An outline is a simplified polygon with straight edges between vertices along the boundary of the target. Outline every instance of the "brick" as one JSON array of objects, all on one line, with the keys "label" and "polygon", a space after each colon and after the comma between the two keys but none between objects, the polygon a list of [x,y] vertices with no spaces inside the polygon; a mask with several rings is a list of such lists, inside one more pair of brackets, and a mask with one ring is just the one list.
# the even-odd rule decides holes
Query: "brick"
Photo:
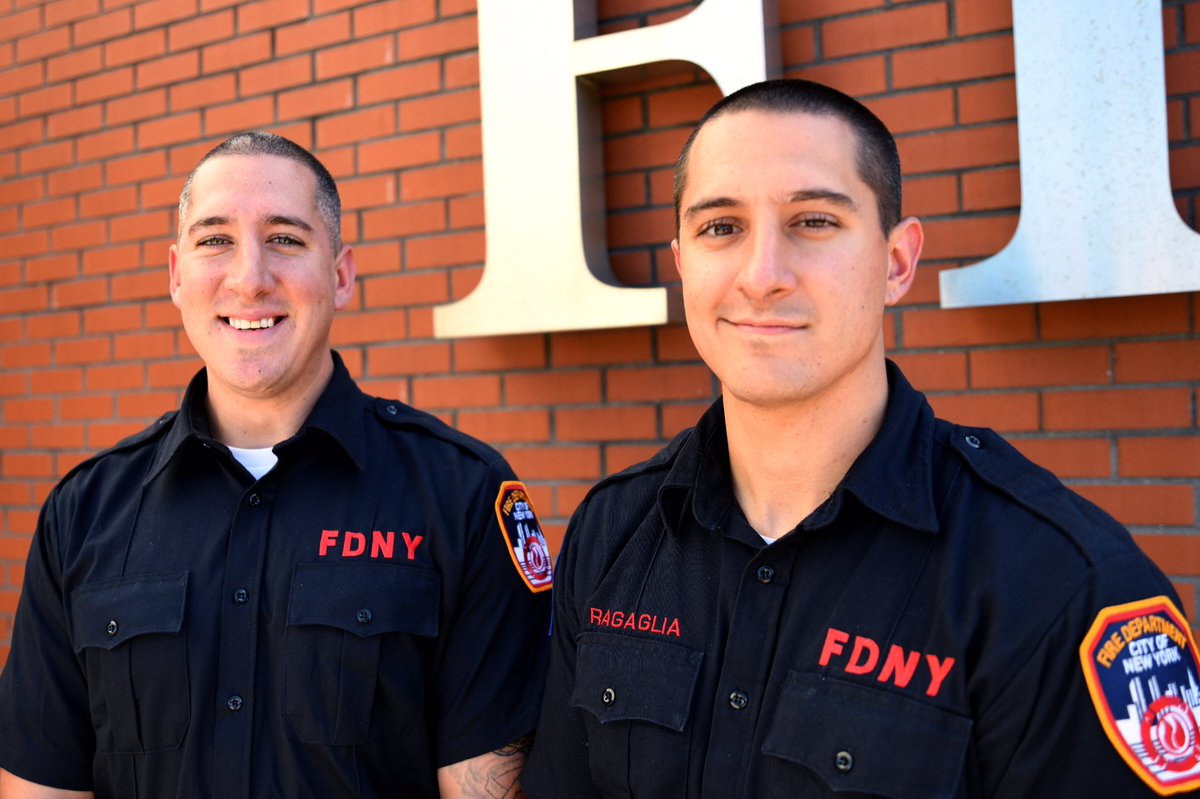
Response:
[{"label": "brick", "polygon": [[164,115],[167,110],[167,94],[165,88],[151,91],[141,91],[126,97],[117,98],[109,101],[105,104],[108,125],[115,125],[155,118]]},{"label": "brick", "polygon": [[91,366],[85,370],[85,381],[87,390],[96,391],[121,391],[142,388],[145,384],[145,367],[140,364],[130,364],[126,365],[113,365]]},{"label": "brick", "polygon": [[602,474],[610,475],[637,464],[644,462],[652,457],[659,451],[660,447],[656,445],[636,444],[629,445],[621,444],[606,444],[602,446],[604,453],[604,465]]},{"label": "brick", "polygon": [[553,334],[551,338],[551,366],[555,368],[613,364],[625,365],[650,361],[651,357],[649,329],[641,328],[623,329]]},{"label": "brick", "polygon": [[541,334],[529,335],[474,338],[455,341],[453,345],[454,372],[505,372],[523,369],[538,369],[546,367],[546,356],[544,338]]},{"label": "brick", "polygon": [[453,229],[476,228],[484,228],[484,205],[482,196],[458,197],[450,200],[450,225]]},{"label": "brick", "polygon": [[117,69],[107,70],[99,74],[81,78],[75,82],[75,102],[81,104],[113,98],[128,94],[133,91],[133,68],[126,67]]},{"label": "brick", "polygon": [[318,52],[315,59],[316,80],[321,80],[368,72],[394,64],[397,60],[395,37],[390,35],[361,40],[357,40],[350,44],[325,49]]},{"label": "brick", "polygon": [[158,29],[120,38],[104,45],[105,65],[110,68],[132,64],[156,58],[166,53],[166,30]]},{"label": "brick", "polygon": [[[167,170],[166,155],[163,151],[153,151],[123,158],[109,160],[105,166],[109,185],[116,186],[138,183],[165,175]],[[178,199],[178,193],[182,189],[183,178],[173,181],[175,191],[173,201]]]},{"label": "brick", "polygon": [[312,64],[312,55],[304,54],[295,57],[275,60],[263,65],[245,68],[239,72],[238,79],[243,97],[269,93],[306,84],[313,80]]},{"label": "brick", "polygon": [[53,287],[53,306],[59,308],[68,308],[90,306],[101,304],[108,300],[108,288],[107,281],[102,278],[92,278],[59,283]]},{"label": "brick", "polygon": [[1063,391],[1046,392],[1043,397],[1043,421],[1046,430],[1140,430],[1191,427],[1192,421],[1189,392],[1185,389],[1155,389],[1119,390]]},{"label": "brick", "polygon": [[814,26],[795,27],[781,31],[779,45],[782,63],[788,67],[795,67],[813,63],[816,59],[816,31]]},{"label": "brick", "polygon": [[344,314],[336,317],[331,338],[335,346],[380,342],[393,342],[406,339],[406,315],[404,311],[382,311],[373,313],[359,313],[352,316]]},{"label": "brick", "polygon": [[106,239],[106,232],[104,223],[100,221],[86,221],[68,225],[61,225],[51,232],[51,250],[70,250],[87,248],[103,244]]},{"label": "brick", "polygon": [[26,271],[27,281],[31,283],[54,281],[74,277],[78,274],[78,255],[73,253],[40,258],[30,258],[26,260]]},{"label": "brick", "polygon": [[883,6],[885,0],[791,0],[780,3],[778,13],[781,26],[802,22],[817,20]]},{"label": "brick", "polygon": [[1089,385],[1102,385],[1110,382],[1109,347],[1094,346],[1090,347],[1061,347],[1029,349],[977,350],[970,353],[971,386],[978,389],[1053,386]]},{"label": "brick", "polygon": [[429,202],[385,208],[366,212],[363,215],[363,239],[367,240],[386,239],[444,230],[446,226],[445,209],[442,202]]},{"label": "brick", "polygon": [[45,227],[74,221],[76,216],[75,202],[71,197],[39,203],[26,205],[23,210],[22,218],[25,229]]},{"label": "brick", "polygon": [[204,111],[204,122],[203,127],[205,134],[210,136],[233,133],[238,131],[268,127],[274,119],[274,98],[267,96],[209,108]]},{"label": "brick", "polygon": [[271,37],[269,33],[259,33],[248,36],[240,36],[227,42],[223,42],[206,46],[201,51],[202,72],[206,75],[269,60],[271,56]]},{"label": "brick", "polygon": [[125,35],[132,31],[132,9],[119,9],[108,13],[79,20],[74,26],[74,40],[76,47],[111,40]]},{"label": "brick", "polygon": [[910,382],[921,391],[950,391],[967,389],[967,353],[890,353],[889,356],[901,369]]},{"label": "brick", "polygon": [[946,6],[941,3],[905,7],[878,13],[824,22],[822,26],[823,56],[830,59],[869,52],[888,50],[946,39],[949,32],[949,23]]},{"label": "brick", "polygon": [[308,20],[296,24],[280,27],[275,30],[275,40],[276,56],[282,56],[303,51],[318,50],[323,47],[348,41],[351,36],[350,13],[341,13]]},{"label": "brick", "polygon": [[[525,480],[597,480],[600,476],[600,452],[597,446],[544,446],[540,447],[510,447],[505,450],[505,457],[516,472]],[[465,420],[466,413],[459,416]]]},{"label": "brick", "polygon": [[344,144],[380,138],[393,135],[396,131],[396,112],[393,106],[376,106],[374,107],[317,120],[316,137],[319,146],[323,148],[334,147]]},{"label": "brick", "polygon": [[429,343],[414,342],[395,346],[371,348],[366,355],[369,374],[373,377],[446,373],[450,368],[450,344],[445,342]]},{"label": "brick", "polygon": [[431,22],[437,18],[437,11],[434,0],[388,0],[384,2],[376,2],[353,11],[354,30],[357,36],[371,36],[379,33],[390,32]]},{"label": "brick", "polygon": [[414,61],[433,56],[445,55],[449,53],[478,49],[476,19],[469,18],[455,19],[426,26],[400,31],[398,35],[398,45],[400,57],[405,61]]},{"label": "brick", "polygon": [[134,186],[110,189],[84,194],[79,197],[79,209],[80,217],[84,219],[91,219],[109,216],[130,211],[137,207],[137,191]]},{"label": "brick", "polygon": [[233,11],[228,10],[204,15],[176,23],[168,28],[168,49],[173,52],[194,48],[231,38],[233,34]]},{"label": "brick", "polygon": [[1200,437],[1194,436],[1183,437],[1155,437],[1121,438],[1117,443],[1119,476],[1133,478],[1200,478]]},{"label": "brick", "polygon": [[118,416],[124,419],[136,419],[147,420],[156,419],[163,414],[178,407],[179,403],[174,392],[153,392],[122,395],[118,397]]},{"label": "brick", "polygon": [[[233,100],[237,95],[237,77],[231,73],[174,84],[168,88],[168,97],[170,109],[175,112],[200,108]],[[240,72],[243,79],[247,73],[256,68],[249,68]],[[246,92],[252,94],[259,92]]]},{"label": "brick", "polygon": [[533,406],[549,406],[598,403],[601,398],[600,372],[594,370],[556,370],[548,373],[504,374],[504,393],[506,405],[510,407]]},{"label": "brick", "polygon": [[894,87],[900,89],[953,83],[1012,74],[1014,70],[1013,40],[1010,34],[987,38],[892,53],[892,74]]},{"label": "brick", "polygon": [[183,389],[203,365],[196,358],[186,360],[154,363],[148,365],[148,383],[151,388],[166,388]]},{"label": "brick", "polygon": [[6,13],[4,33],[0,38],[11,39],[31,34],[43,27],[40,10],[36,8],[30,8],[26,10],[9,14],[10,8],[0,7],[0,13]]},{"label": "brick", "polygon": [[50,362],[50,345],[38,343],[4,347],[0,352],[0,365],[7,369],[23,369],[33,367],[48,366]]},{"label": "brick", "polygon": [[134,27],[139,30],[162,26],[183,19],[194,17],[197,10],[195,0],[140,0],[134,7]]},{"label": "brick", "polygon": [[140,432],[144,426],[140,423],[131,423],[97,424],[88,425],[88,449],[101,449],[113,446],[121,440]]},{"label": "brick", "polygon": [[1020,438],[1009,440],[1014,447],[1031,460],[1052,472],[1060,478],[1107,478],[1112,476],[1110,445],[1107,440],[1092,438]]},{"label": "brick", "polygon": [[[829,85],[855,97],[863,97],[884,92],[888,89],[887,70],[885,59],[881,56],[869,56],[861,58],[847,59],[828,64],[818,64],[806,65],[799,69],[788,70],[785,77],[806,79],[815,81]],[[895,58],[900,54],[892,54],[891,59]]]},{"label": "brick", "polygon": [[928,172],[1015,163],[1018,159],[1017,129],[1015,124],[1000,124],[983,127],[951,130],[930,134],[900,137],[897,142],[905,172],[915,174]]},{"label": "brick", "polygon": [[84,425],[52,425],[31,428],[33,448],[49,450],[76,450],[84,448]]},{"label": "brick", "polygon": [[[643,98],[639,96],[608,99],[601,104],[602,126],[605,134],[609,136],[616,134],[641,130],[646,124]],[[665,115],[672,115],[671,102],[663,101],[667,105],[660,112]],[[686,121],[695,122],[707,107],[706,105],[694,118]],[[651,95],[646,101],[652,103],[658,95]],[[721,96],[717,91],[717,99]]]},{"label": "brick", "polygon": [[924,217],[952,214],[959,210],[959,191],[957,178],[946,175],[935,175],[921,177],[905,178],[903,189],[903,214]]},{"label": "brick", "polygon": [[425,409],[445,409],[474,407],[493,407],[500,403],[500,377],[490,375],[486,376],[476,376],[422,377],[413,379],[413,405]]},{"label": "brick", "polygon": [[113,358],[118,361],[131,360],[140,361],[170,357],[175,354],[174,349],[174,333],[166,331],[119,335],[114,338]]},{"label": "brick", "polygon": [[1200,6],[1193,2],[1185,6],[1183,10],[1184,16],[1184,32],[1186,44],[1200,44]]},{"label": "brick", "polygon": [[672,234],[674,223],[673,211],[667,207],[648,210],[638,210],[611,214],[608,219],[607,232],[608,246],[613,249],[660,244],[669,238]]},{"label": "brick", "polygon": [[990,427],[1001,432],[1014,432],[1033,431],[1038,429],[1038,398],[1035,393],[1022,392],[1018,393],[985,393],[934,395],[928,397],[930,404],[938,416],[963,425]]},{"label": "brick", "polygon": [[[365,142],[359,145],[359,172],[366,173],[401,169],[418,165],[436,163],[441,159],[441,142],[438,133],[430,132],[377,141]],[[457,164],[436,167],[440,172],[460,176],[459,181],[466,184],[470,191],[469,177],[481,172],[479,164]],[[417,185],[415,190],[423,192],[435,190],[440,183],[437,179],[425,180],[420,177],[412,178],[413,173],[409,172],[401,179]],[[479,190],[482,180],[479,174],[479,186],[473,190]]]},{"label": "brick", "polygon": [[633,441],[657,438],[657,423],[653,407],[603,407],[584,409],[557,408],[554,413],[556,437],[558,441]]},{"label": "brick", "polygon": [[399,115],[400,128],[403,133],[470,122],[478,121],[480,117],[479,92],[473,89],[436,95],[431,97],[406,100],[400,104]]},{"label": "brick", "polygon": [[26,63],[33,60],[46,58],[69,50],[71,46],[69,28],[65,27],[57,28],[20,37],[16,42],[16,58],[19,63]]},{"label": "brick", "polygon": [[1013,24],[1011,2],[990,0],[989,2],[959,2],[955,4],[955,32],[957,36],[962,37],[1011,29]]},{"label": "brick", "polygon": [[140,306],[105,306],[84,309],[83,316],[84,331],[89,334],[123,332],[141,329],[143,325],[141,310]]},{"label": "brick", "polygon": [[[166,240],[170,238],[175,214],[160,210],[110,219],[110,241],[115,244],[125,242],[142,241],[148,239]],[[168,245],[164,242],[161,249],[165,253]]]},{"label": "brick", "polygon": [[411,269],[482,263],[485,255],[485,237],[482,231],[470,231],[468,232],[441,234],[409,239],[405,245],[405,267]]},{"label": "brick", "polygon": [[702,365],[692,366],[664,366],[624,369],[610,369],[607,374],[606,398],[608,402],[682,400],[711,398],[714,394],[716,383],[708,368]]},{"label": "brick", "polygon": [[337,111],[348,110],[354,107],[354,96],[352,80],[340,80],[286,92],[278,95],[278,117],[280,121],[319,116]]},{"label": "brick", "polygon": [[83,253],[83,274],[88,275],[99,275],[133,271],[142,268],[141,260],[139,256],[139,248],[136,244],[123,246],[111,246],[93,249]]},{"label": "brick", "polygon": [[437,166],[406,171],[401,177],[401,201],[406,202],[480,192],[483,187],[482,164],[478,162],[443,164]]},{"label": "brick", "polygon": [[34,90],[19,95],[17,99],[18,115],[22,117],[34,116],[68,108],[72,106],[70,87],[67,83]]},{"label": "brick", "polygon": [[443,59],[445,78],[445,89],[449,90],[470,87],[477,87],[480,81],[479,72],[479,61],[477,53],[469,53],[461,55]]},{"label": "brick", "polygon": [[198,51],[186,51],[184,52],[137,64],[135,68],[135,80],[139,91],[196,78],[200,73],[200,60]]},{"label": "brick", "polygon": [[1019,170],[1015,167],[1005,168],[966,173],[962,177],[963,211],[975,211],[1019,208],[1021,199]]},{"label": "brick", "polygon": [[23,91],[37,87],[41,87],[45,84],[44,65],[41,61],[23,66],[5,70],[2,75],[7,94]]},{"label": "brick", "polygon": [[38,398],[40,399],[19,399],[7,400],[4,404],[4,415],[5,421],[11,424],[19,423],[51,421],[54,417],[54,405],[51,400]]},{"label": "brick", "polygon": [[430,305],[446,302],[448,298],[448,285],[445,273],[428,272],[427,273],[406,274],[374,278],[366,283],[364,290],[365,306],[370,309],[418,305]]},{"label": "brick", "polygon": [[201,117],[198,111],[190,111],[141,123],[137,125],[138,146],[143,149],[156,148],[193,140],[201,136]]},{"label": "brick", "polygon": [[113,156],[127,154],[134,149],[133,126],[125,126],[118,128],[112,129],[82,137],[76,140],[76,154],[78,162],[84,162],[107,159]]},{"label": "brick", "polygon": [[1170,182],[1175,189],[1200,187],[1200,146],[1172,148],[1169,152]]},{"label": "brick", "polygon": [[244,3],[238,5],[238,33],[243,34],[292,22],[306,18],[309,14],[309,0],[260,0],[256,2]]},{"label": "brick", "polygon": [[914,92],[870,100],[866,104],[887,126],[890,131],[895,135],[917,131],[925,131],[951,127],[955,124],[954,113],[954,95],[951,89],[940,89]]},{"label": "brick", "polygon": [[607,140],[604,147],[604,154],[606,169],[613,172],[671,165],[673,166],[690,131],[683,129],[674,129],[665,131],[624,136]]},{"label": "brick", "polygon": [[102,69],[102,49],[99,45],[76,50],[64,55],[49,59],[46,65],[46,74],[48,82],[55,83],[86,75],[92,74]]},{"label": "brick", "polygon": [[1185,381],[1200,381],[1200,339],[1190,340],[1118,343],[1115,349],[1116,379],[1118,383],[1139,383]]},{"label": "brick", "polygon": [[1168,96],[1173,96],[1200,91],[1200,51],[1191,50],[1186,52],[1167,53],[1165,57],[1165,72],[1166,92]]},{"label": "brick", "polygon": [[35,454],[24,454],[8,452],[0,463],[5,478],[50,478],[55,476],[52,459],[49,455]]},{"label": "brick", "polygon": [[[369,291],[371,285],[375,283],[375,279],[368,280],[364,278],[378,276],[382,279],[393,274],[398,270],[402,260],[400,249],[400,244],[396,241],[389,241],[377,244],[357,244],[354,249],[359,280],[364,289]],[[361,243],[362,238],[360,233],[359,239]]]},{"label": "brick", "polygon": [[904,347],[925,347],[970,346],[1019,343],[1034,340],[1034,307],[1029,305],[1013,305],[951,310],[907,310],[902,313]]},{"label": "brick", "polygon": [[1134,536],[1135,543],[1165,572],[1176,575],[1200,575],[1200,547],[1196,547],[1196,538],[1194,534],[1142,534]]},{"label": "brick", "polygon": [[1016,93],[1015,79],[1007,78],[962,86],[957,89],[958,101],[959,123],[964,125],[1005,120],[1014,120],[1017,116]]},{"label": "brick", "polygon": [[457,426],[462,432],[493,444],[506,443],[530,443],[545,442],[549,440],[549,412],[544,410],[500,410],[496,411],[462,411],[457,416]]},{"label": "brick", "polygon": [[344,210],[376,207],[395,203],[397,198],[396,178],[391,175],[376,175],[366,177],[339,181],[339,192]]},{"label": "brick", "polygon": [[43,198],[44,194],[42,177],[33,177],[17,180],[10,180],[5,182],[3,198],[0,198],[0,204],[9,205],[23,205]]},{"label": "brick", "polygon": [[1039,309],[1040,335],[1043,340],[1071,340],[1108,339],[1118,337],[1180,334],[1188,331],[1187,313],[1187,295],[1176,294],[1050,303],[1042,304]]},{"label": "brick", "polygon": [[[1185,526],[1194,524],[1195,516],[1191,487],[1185,486],[1149,485],[1080,485],[1071,487],[1085,498],[1099,506],[1124,525],[1150,525]],[[1139,544],[1145,539],[1139,537]]]},{"label": "brick", "polygon": [[[81,369],[75,368],[57,368],[55,369],[43,370],[32,373],[30,385],[32,392],[39,395],[56,394],[68,394],[79,393],[83,388],[83,374]],[[73,317],[77,318],[79,314],[69,314]],[[52,334],[47,336],[53,338]]]},{"label": "brick", "polygon": [[155,269],[150,271],[134,274],[117,276],[111,279],[111,297],[113,302],[158,298],[164,296],[168,290],[166,276],[162,270]]},{"label": "brick", "polygon": [[111,397],[106,395],[86,395],[74,397],[64,397],[58,401],[60,419],[68,421],[91,420],[111,418],[113,411],[113,405]]}]

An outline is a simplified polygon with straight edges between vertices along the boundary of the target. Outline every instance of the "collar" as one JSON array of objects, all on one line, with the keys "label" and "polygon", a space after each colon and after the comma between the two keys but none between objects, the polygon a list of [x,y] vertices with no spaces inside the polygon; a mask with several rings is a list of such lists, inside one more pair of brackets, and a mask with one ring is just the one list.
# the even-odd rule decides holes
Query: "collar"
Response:
[{"label": "collar", "polygon": [[[350,376],[339,354],[331,350],[334,367],[330,380],[302,425],[295,435],[273,447],[276,453],[282,455],[307,439],[311,431],[317,431],[318,436],[337,446],[361,472],[366,461],[367,438],[363,422],[363,409],[365,397]],[[145,482],[149,482],[187,446],[226,447],[212,437],[206,404],[208,386],[206,369],[201,369],[191,380],[186,390],[178,413],[172,423],[169,416],[160,420],[159,424],[171,424],[158,448]]]},{"label": "collar", "polygon": [[[806,520],[811,528],[832,522],[842,506],[844,492],[849,492],[866,508],[905,527],[932,533],[939,529],[933,490],[932,457],[934,414],[922,394],[913,388],[893,362],[887,360],[888,396],[884,420],[877,435],[855,461],[831,497]],[[700,526],[714,533],[734,503],[722,399],[713,403],[681,443],[658,495],[659,511],[669,531],[676,535],[684,526],[683,514],[688,511]]]}]

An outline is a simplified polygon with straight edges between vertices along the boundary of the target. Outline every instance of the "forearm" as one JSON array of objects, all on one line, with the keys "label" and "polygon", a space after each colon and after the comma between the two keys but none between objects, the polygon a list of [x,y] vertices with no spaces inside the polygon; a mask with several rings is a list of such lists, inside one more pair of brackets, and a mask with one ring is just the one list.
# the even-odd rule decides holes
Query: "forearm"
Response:
[{"label": "forearm", "polygon": [[0,799],[91,799],[95,795],[89,791],[72,791],[39,785],[25,780],[0,768]]},{"label": "forearm", "polygon": [[519,785],[519,775],[526,762],[533,739],[532,735],[520,738],[497,750],[438,769],[439,789],[442,799],[525,799]]}]

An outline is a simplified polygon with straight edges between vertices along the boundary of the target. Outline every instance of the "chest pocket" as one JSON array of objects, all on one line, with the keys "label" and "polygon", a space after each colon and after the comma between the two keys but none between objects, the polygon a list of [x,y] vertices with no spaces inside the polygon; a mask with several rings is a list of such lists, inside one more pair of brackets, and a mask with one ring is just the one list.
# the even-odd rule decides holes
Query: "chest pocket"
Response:
[{"label": "chest pocket", "polygon": [[182,633],[186,602],[188,575],[184,573],[139,575],[77,587],[70,595],[71,628],[74,650],[83,660],[90,688],[89,705],[96,733],[98,751],[106,753],[140,753],[179,748],[190,721],[190,694],[186,642]]},{"label": "chest pocket", "polygon": [[690,716],[696,683],[704,653],[665,641],[642,639],[604,633],[584,633],[578,637],[575,684],[570,701],[571,706],[584,710],[588,727],[590,768],[602,796],[630,796],[630,785],[637,785],[652,796],[675,796],[686,782],[688,738],[684,731]]},{"label": "chest pocket", "polygon": [[[762,784],[768,797],[793,796],[796,783],[809,781],[814,773],[836,795],[876,796],[894,799],[943,799],[965,795],[964,766],[972,724],[967,718],[895,693],[829,679],[813,674],[790,672],[784,686],[774,720],[763,746],[765,767]],[[797,775],[797,766],[809,773]]]},{"label": "chest pocket", "polygon": [[439,628],[440,574],[432,570],[408,565],[364,563],[360,564],[299,564],[294,569],[288,609],[285,662],[285,713],[301,741],[327,745],[356,745],[402,733],[425,721],[425,664]]}]

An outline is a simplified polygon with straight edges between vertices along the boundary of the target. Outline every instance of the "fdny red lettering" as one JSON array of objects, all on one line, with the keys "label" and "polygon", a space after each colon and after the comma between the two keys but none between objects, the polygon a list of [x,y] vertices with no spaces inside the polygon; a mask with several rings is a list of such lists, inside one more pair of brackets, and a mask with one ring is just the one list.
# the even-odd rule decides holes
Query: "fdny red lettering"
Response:
[{"label": "fdny red lettering", "polygon": [[669,620],[665,617],[644,613],[640,614],[609,610],[604,610],[593,607],[589,609],[589,623],[594,626],[626,630],[632,630],[666,636],[680,637],[680,625],[678,617]]},{"label": "fdny red lettering", "polygon": [[[861,675],[873,673],[880,660],[880,649],[877,642],[865,636],[854,636],[854,642],[849,656],[845,657],[845,646],[850,640],[849,633],[829,627],[818,663],[822,667],[826,667],[836,659],[846,658],[841,667],[848,674]],[[922,660],[922,653],[915,651],[908,652],[894,644],[890,648],[876,679],[880,682],[891,682],[900,688],[908,687]],[[956,661],[953,657],[941,658],[932,654],[924,654],[924,660],[930,675],[930,682],[925,694],[933,698],[937,695]]]},{"label": "fdny red lettering", "polygon": [[[367,535],[361,532],[332,530],[322,530],[318,548],[318,557],[325,558],[332,553],[343,558],[354,558],[366,556],[372,559],[394,559],[396,533],[392,531],[372,531],[370,535],[369,549]],[[418,547],[423,541],[423,536],[401,531],[407,560],[415,560]]]}]

